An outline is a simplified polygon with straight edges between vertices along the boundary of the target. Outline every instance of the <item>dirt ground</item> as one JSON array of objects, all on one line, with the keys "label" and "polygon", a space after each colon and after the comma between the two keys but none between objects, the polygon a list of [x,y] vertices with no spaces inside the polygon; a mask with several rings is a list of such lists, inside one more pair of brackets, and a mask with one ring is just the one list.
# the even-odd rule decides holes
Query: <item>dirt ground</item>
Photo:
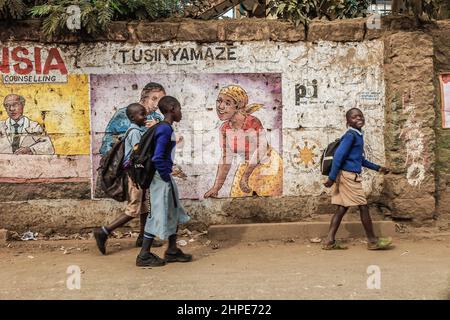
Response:
[{"label": "dirt ground", "polygon": [[[139,249],[133,247],[134,239],[109,239],[108,256],[102,256],[97,250],[93,241],[87,240],[35,241],[14,241],[0,247],[0,299],[450,299],[450,233],[438,235],[412,236],[399,234],[395,239],[395,247],[387,251],[367,251],[363,239],[349,239],[349,250],[333,251],[324,251],[319,244],[304,240],[270,241],[254,243],[210,243],[205,239],[199,239],[184,246],[183,250],[194,254],[195,260],[190,263],[177,263],[158,268],[146,269],[137,268],[134,262]],[[68,290],[66,282],[72,275],[66,272],[70,265],[80,266],[80,289]],[[376,288],[368,289],[367,283],[369,277],[380,280],[378,290],[376,282],[369,282]],[[369,275],[368,266],[378,266],[380,274]],[[162,255],[164,248],[157,248],[155,252]]]}]

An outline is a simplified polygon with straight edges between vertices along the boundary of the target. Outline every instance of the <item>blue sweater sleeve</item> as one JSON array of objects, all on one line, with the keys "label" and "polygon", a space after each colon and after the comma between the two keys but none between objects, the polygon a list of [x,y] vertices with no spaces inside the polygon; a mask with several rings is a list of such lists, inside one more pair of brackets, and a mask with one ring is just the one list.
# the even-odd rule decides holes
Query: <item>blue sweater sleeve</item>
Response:
[{"label": "blue sweater sleeve", "polygon": [[362,166],[373,170],[375,171],[379,171],[381,167],[380,166],[369,161],[363,156]]},{"label": "blue sweater sleeve", "polygon": [[170,182],[170,175],[172,171],[171,159],[170,158],[171,155],[166,153],[171,143],[172,133],[172,128],[167,125],[160,125],[156,130],[155,134],[156,142],[155,150],[152,159],[156,169],[160,175],[162,179],[166,182]]},{"label": "blue sweater sleeve", "polygon": [[338,173],[340,171],[345,159],[349,153],[351,149],[352,145],[354,141],[354,135],[348,132],[342,137],[342,138],[340,143],[338,147],[335,152],[332,163],[332,167],[329,175],[329,179],[333,181],[336,181]]}]

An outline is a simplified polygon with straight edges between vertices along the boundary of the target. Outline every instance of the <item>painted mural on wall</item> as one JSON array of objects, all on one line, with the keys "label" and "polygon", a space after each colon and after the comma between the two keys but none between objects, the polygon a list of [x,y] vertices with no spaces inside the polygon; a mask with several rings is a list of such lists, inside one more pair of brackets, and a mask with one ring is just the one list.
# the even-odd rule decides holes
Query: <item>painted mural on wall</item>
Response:
[{"label": "painted mural on wall", "polygon": [[53,181],[60,179],[67,181],[89,181],[90,175],[90,145],[88,76],[84,75],[69,75],[63,52],[59,48],[45,47],[12,46],[1,48],[1,67],[0,100],[2,104],[0,112],[0,181],[7,182]]},{"label": "painted mural on wall", "polygon": [[450,73],[446,74],[441,74],[440,77],[441,90],[442,112],[442,127],[445,128],[450,128]]},{"label": "painted mural on wall", "polygon": [[[355,43],[318,42],[278,43],[261,41],[228,44],[222,43],[170,42],[143,44],[105,42],[64,45],[2,44],[0,51],[0,101],[7,105],[0,108],[0,122],[9,123],[0,155],[1,178],[13,181],[60,178],[64,181],[91,181],[95,196],[97,173],[100,158],[129,125],[123,110],[128,104],[148,99],[148,111],[152,111],[152,99],[159,99],[162,94],[143,89],[150,83],[159,83],[164,89],[164,94],[176,96],[183,106],[183,121],[175,126],[179,138],[175,161],[181,195],[184,199],[223,198],[253,196],[316,196],[326,192],[319,170],[319,158],[324,147],[345,132],[345,112],[352,107],[359,107],[366,116],[366,143],[371,149],[368,159],[384,164],[384,104],[383,41],[374,40]],[[16,130],[10,117],[18,117],[23,107],[23,115],[35,129],[31,135],[36,145],[29,144],[20,128]],[[381,193],[382,177],[367,172],[363,184],[368,193]],[[224,154],[230,165],[223,166]],[[17,134],[23,139],[22,149]],[[224,101],[228,101],[229,107],[223,107]]]},{"label": "painted mural on wall", "polygon": [[8,117],[4,120],[0,120],[0,153],[7,154],[23,155],[26,154],[30,155],[37,154],[54,154],[54,148],[51,140],[38,122],[32,120],[26,116],[24,116],[24,110],[26,102],[25,98],[23,96],[16,94],[7,94],[2,102]]},{"label": "painted mural on wall", "polygon": [[210,190],[205,193],[204,197],[217,197],[229,173],[233,160],[233,155],[240,155],[241,159],[235,172],[230,192],[230,197],[255,196],[278,196],[282,194],[282,160],[278,151],[268,143],[262,122],[252,114],[265,106],[255,103],[249,104],[249,98],[245,89],[238,85],[229,85],[220,89],[216,103],[216,109],[219,120],[223,122],[219,127],[220,137],[221,158],[219,162],[214,183]]},{"label": "painted mural on wall", "polygon": [[[151,99],[158,99],[164,94],[175,96],[182,103],[183,119],[176,127],[180,140],[177,146],[175,161],[179,179],[181,197],[195,199],[206,197],[238,197],[254,195],[264,196],[281,195],[283,176],[281,140],[282,142],[281,119],[281,74],[156,74],[154,75],[91,75],[91,105],[93,135],[92,144],[94,184],[97,180],[97,169],[101,157],[105,150],[105,140],[110,145],[115,140],[109,138],[111,134],[126,131],[126,124],[120,129],[121,125],[113,126],[124,107],[133,102],[142,101],[142,97],[146,95],[145,87],[153,82],[159,84],[164,88],[164,92],[156,90],[148,94]],[[152,113],[155,109],[149,105],[148,113]]]}]

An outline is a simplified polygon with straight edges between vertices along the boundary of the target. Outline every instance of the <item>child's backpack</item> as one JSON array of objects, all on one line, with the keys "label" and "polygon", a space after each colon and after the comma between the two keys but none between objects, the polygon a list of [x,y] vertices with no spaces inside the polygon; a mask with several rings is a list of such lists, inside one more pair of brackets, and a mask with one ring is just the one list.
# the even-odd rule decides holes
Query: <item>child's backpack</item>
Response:
[{"label": "child's backpack", "polygon": [[320,161],[320,168],[322,175],[328,176],[331,170],[334,154],[339,145],[341,141],[340,137],[327,146],[323,152]]},{"label": "child's backpack", "polygon": [[123,168],[123,161],[125,154],[125,140],[131,130],[128,130],[125,137],[119,139],[107,153],[106,155],[101,158],[99,168],[97,169],[99,172],[99,180],[103,191],[110,197],[117,201],[122,202],[127,200],[128,187],[127,170]]},{"label": "child's backpack", "polygon": [[321,156],[320,163],[320,168],[322,175],[328,176],[331,170],[333,161],[334,155],[341,142],[341,138],[339,138],[332,142],[326,147]]},{"label": "child's backpack", "polygon": [[156,128],[161,125],[167,125],[171,126],[167,122],[161,121],[149,128],[144,134],[141,139],[139,143],[135,145],[131,154],[130,159],[131,163],[129,168],[128,173],[132,181],[140,188],[144,190],[149,188],[155,173],[156,169],[152,161],[152,159],[155,149],[156,145],[156,141],[155,136]]}]

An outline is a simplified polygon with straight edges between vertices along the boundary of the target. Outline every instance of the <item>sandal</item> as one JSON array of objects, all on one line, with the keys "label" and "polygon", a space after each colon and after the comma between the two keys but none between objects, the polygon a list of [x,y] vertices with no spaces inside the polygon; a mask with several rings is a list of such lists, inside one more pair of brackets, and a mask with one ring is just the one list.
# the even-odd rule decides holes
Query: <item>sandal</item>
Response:
[{"label": "sandal", "polygon": [[329,244],[324,244],[322,247],[323,250],[345,250],[349,248],[343,244],[339,241],[336,241],[336,239],[333,243]]},{"label": "sandal", "polygon": [[386,238],[378,238],[377,242],[373,243],[368,243],[367,246],[368,250],[382,250],[387,249],[391,246],[392,242],[392,238],[390,237]]}]

